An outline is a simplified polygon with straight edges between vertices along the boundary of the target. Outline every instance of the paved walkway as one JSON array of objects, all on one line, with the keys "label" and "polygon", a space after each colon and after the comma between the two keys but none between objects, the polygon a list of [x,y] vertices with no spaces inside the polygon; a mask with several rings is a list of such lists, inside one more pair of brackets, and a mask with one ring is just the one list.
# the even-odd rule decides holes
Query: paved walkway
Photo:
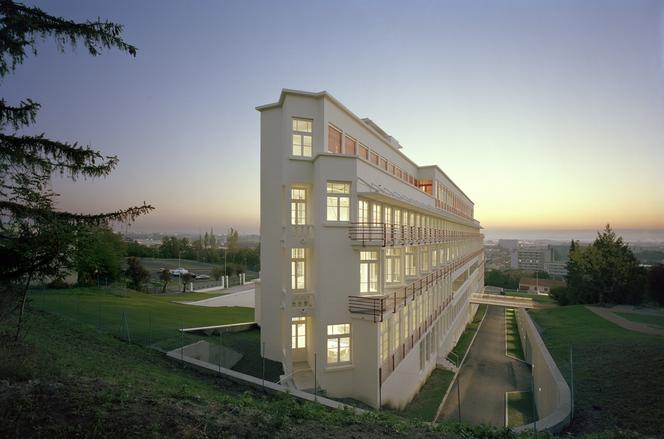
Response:
[{"label": "paved walkway", "polygon": [[255,308],[255,290],[253,285],[245,285],[243,290],[237,291],[232,293],[197,301],[179,301],[175,303],[209,307],[246,307]]},{"label": "paved walkway", "polygon": [[649,324],[632,321],[615,314],[615,312],[628,312],[636,314],[653,315],[662,315],[651,312],[639,312],[630,307],[622,306],[618,306],[611,308],[607,308],[590,306],[586,306],[589,310],[603,318],[627,330],[653,335],[664,335],[664,329],[658,328]]},{"label": "paved walkway", "polygon": [[[472,424],[489,424],[502,428],[505,424],[505,392],[519,390],[523,391],[530,390],[530,368],[527,364],[510,358],[505,355],[505,307],[489,306],[486,316],[463,364],[459,374],[461,406],[461,419]],[[454,383],[442,411],[439,420],[458,420],[457,387]]]}]

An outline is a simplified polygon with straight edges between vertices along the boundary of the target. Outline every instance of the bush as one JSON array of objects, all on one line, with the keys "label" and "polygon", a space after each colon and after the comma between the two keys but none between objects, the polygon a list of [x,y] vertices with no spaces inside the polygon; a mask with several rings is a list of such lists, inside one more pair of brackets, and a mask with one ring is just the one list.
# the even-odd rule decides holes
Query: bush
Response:
[{"label": "bush", "polygon": [[573,304],[573,298],[570,293],[567,287],[555,287],[550,290],[550,295],[559,305],[564,306],[568,305]]}]

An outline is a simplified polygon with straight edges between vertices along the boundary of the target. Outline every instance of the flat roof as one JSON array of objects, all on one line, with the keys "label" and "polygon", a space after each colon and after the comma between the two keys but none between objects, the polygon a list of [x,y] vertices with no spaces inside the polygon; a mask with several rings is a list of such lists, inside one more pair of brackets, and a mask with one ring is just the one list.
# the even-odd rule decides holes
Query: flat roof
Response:
[{"label": "flat roof", "polygon": [[[474,206],[475,203],[468,196],[438,165],[430,165],[420,166],[407,156],[400,150],[402,146],[396,139],[389,135],[373,121],[368,118],[360,118],[328,92],[324,90],[319,92],[311,92],[300,90],[283,88],[278,101],[276,102],[255,107],[256,110],[260,112],[276,108],[283,106],[287,94],[318,98],[327,98],[336,105],[348,114],[359,123],[362,124],[379,137],[382,138],[385,145],[391,148],[412,164],[419,169],[428,168],[434,168],[441,172],[458,191]],[[396,144],[392,143],[392,139]]]}]

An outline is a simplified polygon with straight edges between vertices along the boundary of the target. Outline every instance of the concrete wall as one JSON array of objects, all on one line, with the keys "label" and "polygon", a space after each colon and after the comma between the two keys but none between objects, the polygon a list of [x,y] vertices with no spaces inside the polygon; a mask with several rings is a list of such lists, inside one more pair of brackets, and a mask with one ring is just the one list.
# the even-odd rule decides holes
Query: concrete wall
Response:
[{"label": "concrete wall", "polygon": [[524,350],[526,361],[532,365],[536,408],[538,418],[536,425],[530,424],[516,428],[517,431],[529,431],[535,428],[539,431],[548,431],[554,433],[558,432],[568,425],[571,419],[572,404],[570,388],[560,372],[544,343],[531,318],[525,309],[519,308],[517,312],[517,322]]}]

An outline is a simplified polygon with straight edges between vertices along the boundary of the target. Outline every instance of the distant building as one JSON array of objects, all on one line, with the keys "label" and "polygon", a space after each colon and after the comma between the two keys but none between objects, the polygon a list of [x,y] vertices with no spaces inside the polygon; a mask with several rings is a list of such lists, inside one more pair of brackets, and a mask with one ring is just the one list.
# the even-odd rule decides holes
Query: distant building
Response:
[{"label": "distant building", "polygon": [[484,293],[491,294],[501,294],[504,292],[504,288],[495,286],[485,286],[484,289]]},{"label": "distant building", "polygon": [[532,271],[542,271],[555,276],[565,276],[567,273],[566,267],[567,257],[566,253],[561,256],[559,246],[550,245],[542,246],[524,245],[518,248],[518,268],[523,270]]},{"label": "distant building", "polygon": [[514,239],[500,239],[498,242],[498,247],[509,250],[517,250],[519,245],[519,241]]},{"label": "distant building", "polygon": [[537,294],[548,294],[552,288],[558,287],[566,285],[564,281],[555,280],[549,279],[527,278],[522,278],[519,283],[519,290]]}]

